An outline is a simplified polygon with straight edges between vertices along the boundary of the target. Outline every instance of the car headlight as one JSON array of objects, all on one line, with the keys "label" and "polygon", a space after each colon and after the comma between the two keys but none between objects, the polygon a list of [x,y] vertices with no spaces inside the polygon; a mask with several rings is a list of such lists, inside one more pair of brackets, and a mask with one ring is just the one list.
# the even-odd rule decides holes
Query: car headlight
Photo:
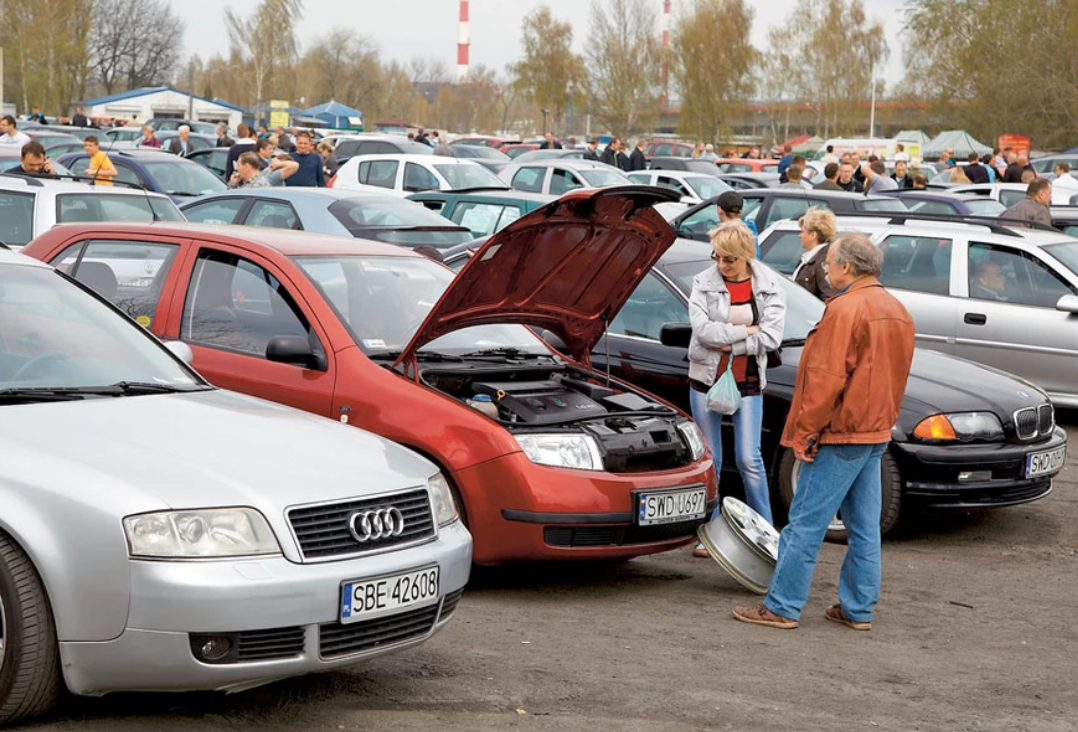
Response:
[{"label": "car headlight", "polygon": [[251,508],[224,508],[218,509],[169,511],[126,517],[123,522],[131,557],[180,559],[213,558],[276,554],[282,551],[268,523],[261,513]]},{"label": "car headlight", "polygon": [[513,436],[527,457],[534,463],[558,467],[591,470],[602,470],[604,466],[598,444],[592,436],[580,434],[553,434],[521,434]]},{"label": "car headlight", "polygon": [[677,428],[683,437],[690,449],[692,460],[695,461],[700,460],[704,455],[706,451],[706,444],[702,434],[696,424],[688,420],[677,425]]},{"label": "car headlight", "polygon": [[970,442],[976,440],[1000,440],[1004,438],[1003,427],[998,417],[992,412],[968,412],[966,413],[940,414],[923,419],[915,428],[914,435],[921,439],[937,441],[953,441]]},{"label": "car headlight", "polygon": [[447,481],[442,474],[438,473],[428,479],[428,486],[433,512],[438,525],[443,526],[459,519],[459,513]]}]

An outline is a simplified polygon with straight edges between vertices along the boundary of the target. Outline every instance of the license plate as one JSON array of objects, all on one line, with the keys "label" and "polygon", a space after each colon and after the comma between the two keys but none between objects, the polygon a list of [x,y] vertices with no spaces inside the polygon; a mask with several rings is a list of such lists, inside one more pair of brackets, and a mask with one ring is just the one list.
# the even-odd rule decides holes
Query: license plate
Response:
[{"label": "license plate", "polygon": [[403,609],[423,606],[435,603],[439,600],[440,567],[435,566],[423,569],[376,579],[345,582],[342,586],[340,609],[340,623],[346,624],[384,615]]},{"label": "license plate", "polygon": [[1065,446],[1053,450],[1028,454],[1026,460],[1025,478],[1030,478],[1059,472],[1064,466],[1066,451]]},{"label": "license plate", "polygon": [[645,492],[638,494],[637,524],[641,526],[664,524],[703,518],[706,513],[706,489],[702,487],[683,490],[655,492]]}]

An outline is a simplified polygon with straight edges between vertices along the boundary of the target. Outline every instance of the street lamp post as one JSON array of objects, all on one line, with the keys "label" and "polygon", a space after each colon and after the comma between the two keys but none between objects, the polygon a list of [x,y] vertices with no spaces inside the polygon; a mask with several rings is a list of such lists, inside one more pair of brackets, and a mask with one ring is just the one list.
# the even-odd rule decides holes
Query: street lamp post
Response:
[{"label": "street lamp post", "polygon": [[547,131],[547,119],[549,114],[549,110],[545,109],[540,109],[541,113],[543,117],[543,134],[545,135]]}]

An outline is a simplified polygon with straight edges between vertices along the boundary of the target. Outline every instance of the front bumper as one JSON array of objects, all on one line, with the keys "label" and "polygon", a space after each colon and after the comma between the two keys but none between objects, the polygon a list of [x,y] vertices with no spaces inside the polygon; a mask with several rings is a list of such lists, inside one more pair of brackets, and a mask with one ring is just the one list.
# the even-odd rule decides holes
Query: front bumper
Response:
[{"label": "front bumper", "polygon": [[[517,561],[622,559],[664,551],[695,541],[697,527],[705,521],[718,500],[714,466],[710,456],[683,468],[661,472],[617,473],[565,469],[534,464],[522,453],[513,453],[452,474],[466,503],[470,526],[476,528],[474,558],[477,564],[499,564]],[[702,485],[706,488],[707,511],[703,519],[649,527],[634,526],[633,491],[667,489]]]},{"label": "front bumper", "polygon": [[[242,690],[290,676],[339,668],[371,657],[420,644],[448,623],[470,574],[472,542],[470,534],[459,521],[439,528],[437,540],[407,549],[335,562],[297,564],[280,557],[229,561],[181,562],[131,561],[131,600],[126,629],[118,638],[102,642],[61,641],[60,650],[65,680],[73,694],[100,695],[114,691]],[[435,604],[346,625],[338,623],[341,583],[396,574],[435,564],[440,566],[439,595]],[[231,633],[249,645],[248,659],[229,663],[206,663],[194,658],[190,634]]]},{"label": "front bumper", "polygon": [[[904,479],[906,496],[920,505],[939,508],[968,508],[1009,506],[1029,502],[1046,496],[1052,489],[1052,480],[1057,474],[1025,478],[1026,459],[1029,454],[1048,451],[1067,445],[1067,434],[1062,428],[1056,427],[1051,438],[1038,443],[1014,444],[929,445],[905,442],[892,442],[892,452],[898,463]],[[960,473],[973,473],[977,480],[959,480]],[[975,475],[986,472],[991,474],[982,478]]]}]

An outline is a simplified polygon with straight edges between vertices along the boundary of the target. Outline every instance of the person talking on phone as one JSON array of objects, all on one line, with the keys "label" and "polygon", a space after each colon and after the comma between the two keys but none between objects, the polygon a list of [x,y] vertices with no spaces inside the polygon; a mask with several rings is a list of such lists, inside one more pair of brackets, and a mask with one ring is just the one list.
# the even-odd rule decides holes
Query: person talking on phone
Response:
[{"label": "person talking on phone", "polygon": [[32,141],[25,144],[21,150],[20,166],[7,172],[11,174],[42,178],[57,178],[53,170],[51,163],[46,156],[46,152],[42,144],[36,141]]},{"label": "person talking on phone", "polygon": [[[688,351],[691,411],[713,454],[717,476],[721,467],[723,453],[721,427],[722,415],[709,410],[707,392],[730,365],[741,397],[740,406],[732,416],[736,463],[744,485],[747,505],[771,523],[770,493],[760,445],[763,413],[763,393],[766,386],[767,352],[777,349],[781,343],[785,317],[785,293],[775,273],[755,258],[756,240],[748,227],[739,220],[718,225],[710,234],[714,264],[695,276],[689,302],[689,312],[692,334]],[[707,550],[701,545],[694,550],[694,556],[708,557]]]},{"label": "person talking on phone", "polygon": [[878,281],[883,255],[863,233],[840,235],[827,250],[825,274],[836,295],[828,300],[822,318],[808,336],[799,363],[795,388],[781,443],[793,450],[801,468],[786,527],[781,531],[777,563],[762,605],[733,608],[734,617],[743,622],[785,629],[796,628],[808,596],[818,553],[831,520],[840,511],[848,533],[848,546],[839,577],[838,602],[825,610],[826,619],[860,631],[870,630],[881,582],[881,460],[900,410],[914,350],[914,324],[907,310]]}]

